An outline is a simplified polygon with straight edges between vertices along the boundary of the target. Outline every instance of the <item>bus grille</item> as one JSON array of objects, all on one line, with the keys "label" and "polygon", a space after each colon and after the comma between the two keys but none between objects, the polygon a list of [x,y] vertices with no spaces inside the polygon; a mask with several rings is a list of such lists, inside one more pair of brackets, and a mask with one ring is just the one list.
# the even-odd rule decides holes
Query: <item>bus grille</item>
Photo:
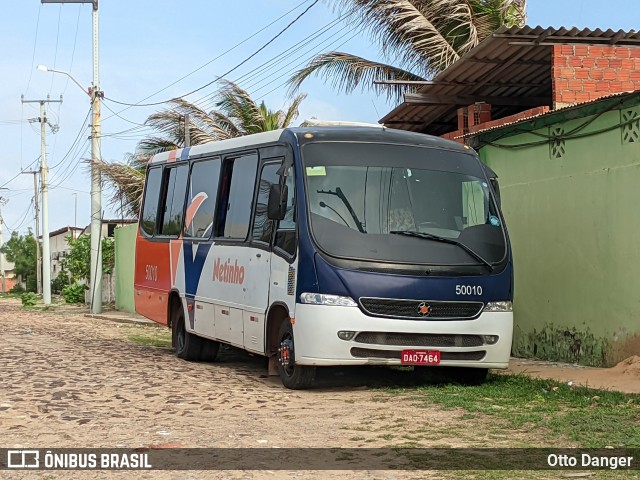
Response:
[{"label": "bus grille", "polygon": [[396,333],[374,332],[361,332],[356,336],[354,340],[359,343],[383,345],[405,346],[428,347],[475,347],[484,345],[482,336],[476,335],[432,334]]},{"label": "bus grille", "polygon": [[[405,300],[393,299],[371,298],[361,297],[360,303],[365,313],[372,315],[379,316],[398,317],[425,320],[450,319],[471,319],[477,317],[482,311],[484,304],[481,302],[455,302],[419,300]],[[421,314],[421,307],[427,306],[430,312],[426,315]]]},{"label": "bus grille", "polygon": [[[355,347],[350,350],[352,356],[358,358],[368,358],[391,359],[395,359],[400,360],[401,356],[401,351],[378,350]],[[440,352],[440,357],[442,361],[449,360],[456,360],[461,361],[465,360],[470,361],[481,361],[485,356],[487,351],[481,350],[477,351],[465,352]]]}]

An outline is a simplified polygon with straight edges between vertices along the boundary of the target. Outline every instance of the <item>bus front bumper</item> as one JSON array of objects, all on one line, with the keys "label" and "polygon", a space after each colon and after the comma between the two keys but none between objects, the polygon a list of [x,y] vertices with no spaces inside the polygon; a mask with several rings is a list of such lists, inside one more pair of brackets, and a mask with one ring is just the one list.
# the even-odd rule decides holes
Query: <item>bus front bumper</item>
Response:
[{"label": "bus front bumper", "polygon": [[[441,352],[440,366],[450,366],[503,369],[508,367],[513,335],[513,312],[484,312],[474,320],[434,320],[383,318],[367,316],[358,307],[351,307],[297,304],[293,328],[295,343],[295,359],[297,364],[322,366],[341,365],[401,365],[401,351],[406,350],[436,350]],[[350,340],[344,340],[338,337],[338,332],[355,332]],[[495,338],[487,340],[486,336],[499,337],[495,343],[490,344]],[[427,340],[419,334],[430,334]]]}]

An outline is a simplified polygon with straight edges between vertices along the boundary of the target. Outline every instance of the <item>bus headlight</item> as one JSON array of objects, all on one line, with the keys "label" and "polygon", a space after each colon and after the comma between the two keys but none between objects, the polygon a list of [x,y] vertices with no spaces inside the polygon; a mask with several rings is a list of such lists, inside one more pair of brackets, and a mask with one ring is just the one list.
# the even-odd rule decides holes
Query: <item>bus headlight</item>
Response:
[{"label": "bus headlight", "polygon": [[512,301],[497,301],[495,302],[491,302],[487,303],[484,309],[485,312],[513,312]]},{"label": "bus headlight", "polygon": [[341,306],[356,307],[357,305],[351,297],[333,295],[312,293],[302,293],[300,297],[301,303],[308,304],[326,305],[335,306]]}]

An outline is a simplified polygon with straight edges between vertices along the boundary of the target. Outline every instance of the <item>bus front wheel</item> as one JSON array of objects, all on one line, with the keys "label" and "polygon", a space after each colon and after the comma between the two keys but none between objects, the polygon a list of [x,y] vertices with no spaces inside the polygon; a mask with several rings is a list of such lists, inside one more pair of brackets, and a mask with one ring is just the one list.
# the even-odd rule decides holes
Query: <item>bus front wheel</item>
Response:
[{"label": "bus front wheel", "polygon": [[288,318],[282,324],[279,330],[278,337],[277,364],[278,372],[284,386],[287,388],[296,390],[309,388],[315,376],[315,367],[311,366],[295,365],[295,352],[293,330],[292,326]]}]

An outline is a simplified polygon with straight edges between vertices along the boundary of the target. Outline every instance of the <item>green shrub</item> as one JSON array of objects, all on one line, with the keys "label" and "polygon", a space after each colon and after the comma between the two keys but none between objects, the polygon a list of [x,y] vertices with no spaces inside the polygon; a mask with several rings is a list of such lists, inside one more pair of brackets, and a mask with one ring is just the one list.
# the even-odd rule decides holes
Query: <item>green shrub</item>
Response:
[{"label": "green shrub", "polygon": [[26,292],[21,295],[21,297],[22,305],[28,307],[35,306],[37,302],[37,296],[35,293],[31,292]]},{"label": "green shrub", "polygon": [[9,293],[24,293],[25,291],[25,290],[21,283],[16,283],[9,291]]},{"label": "green shrub", "polygon": [[62,295],[66,303],[83,303],[85,299],[84,292],[87,288],[85,285],[75,283],[62,288]]},{"label": "green shrub", "polygon": [[70,284],[68,274],[66,271],[63,270],[58,273],[57,277],[53,280],[51,289],[52,293],[56,294],[60,294],[64,288]]}]

